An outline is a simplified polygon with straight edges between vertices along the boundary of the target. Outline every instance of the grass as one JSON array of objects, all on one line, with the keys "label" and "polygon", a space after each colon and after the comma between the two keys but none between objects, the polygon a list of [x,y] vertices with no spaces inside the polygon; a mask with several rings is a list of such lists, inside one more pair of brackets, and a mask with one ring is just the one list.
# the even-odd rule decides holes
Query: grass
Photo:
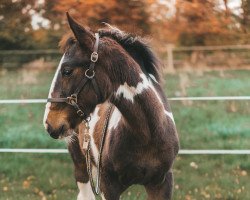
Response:
[{"label": "grass", "polygon": [[[171,104],[178,130],[182,149],[249,149],[250,139],[250,125],[249,121],[250,107],[248,101],[237,101],[181,102],[173,101]],[[26,154],[0,153],[0,200],[57,199],[69,200],[77,198],[77,189],[73,175],[73,164],[68,154]],[[196,200],[205,199],[249,199],[250,191],[246,188],[250,188],[250,155],[178,155],[174,166],[175,182],[174,199]],[[0,105],[0,148],[65,148],[65,143],[51,139],[42,127],[42,119],[45,105],[38,104],[9,105]],[[165,89],[169,97],[186,95],[191,96],[212,96],[249,95],[250,78],[250,71],[244,70],[229,70],[222,72],[213,71],[201,73],[183,73],[165,76]],[[20,71],[0,71],[0,99],[45,98],[54,72],[46,72],[18,70]],[[146,199],[145,190],[140,186],[133,186],[122,194],[122,200]]]}]

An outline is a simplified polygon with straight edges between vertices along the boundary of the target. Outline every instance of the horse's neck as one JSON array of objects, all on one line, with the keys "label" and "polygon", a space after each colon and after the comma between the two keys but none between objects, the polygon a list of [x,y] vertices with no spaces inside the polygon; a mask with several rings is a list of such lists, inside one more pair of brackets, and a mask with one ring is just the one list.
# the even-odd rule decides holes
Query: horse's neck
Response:
[{"label": "horse's neck", "polygon": [[137,86],[129,86],[126,82],[122,85],[119,86],[112,99],[112,103],[118,108],[128,125],[133,131],[143,135],[149,140],[151,136],[155,131],[160,131],[161,128],[163,128],[163,124],[166,119],[166,112],[162,101],[151,80],[146,77],[142,72],[139,76],[141,77],[142,81],[138,82]]}]

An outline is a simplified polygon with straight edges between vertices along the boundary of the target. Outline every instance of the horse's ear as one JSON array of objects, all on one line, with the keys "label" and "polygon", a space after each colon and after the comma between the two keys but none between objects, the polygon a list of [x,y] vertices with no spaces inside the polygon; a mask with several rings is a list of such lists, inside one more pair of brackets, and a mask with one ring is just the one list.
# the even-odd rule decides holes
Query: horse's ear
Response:
[{"label": "horse's ear", "polygon": [[80,45],[84,48],[92,48],[94,40],[94,35],[88,30],[75,21],[69,14],[67,11],[66,13],[69,25],[76,38]]}]

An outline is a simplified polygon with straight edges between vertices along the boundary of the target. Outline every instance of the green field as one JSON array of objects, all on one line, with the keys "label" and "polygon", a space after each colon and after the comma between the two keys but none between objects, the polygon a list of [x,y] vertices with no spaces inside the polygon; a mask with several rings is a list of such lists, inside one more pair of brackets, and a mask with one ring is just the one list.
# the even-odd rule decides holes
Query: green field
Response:
[{"label": "green field", "polygon": [[[182,149],[250,149],[250,101],[205,101],[181,102],[173,101],[171,104],[180,137]],[[76,199],[77,189],[73,175],[73,165],[68,154],[28,154],[0,153],[0,200],[60,199],[65,200]],[[237,199],[244,200],[250,199],[250,155],[178,155],[174,166],[175,184],[174,199],[189,200],[198,199],[225,199],[230,200]],[[6,104],[0,106],[0,148],[65,148],[64,142],[51,139],[43,128],[42,123],[44,104],[36,104],[16,105]],[[181,73],[165,76],[165,90],[169,97],[186,95],[191,96],[248,96],[250,91],[250,71],[244,70],[228,70],[221,72],[214,71],[201,73]],[[0,99],[46,98],[52,77],[54,72],[44,72],[20,70],[18,71],[0,71]],[[143,189],[139,186],[134,186],[123,194],[122,200],[146,199],[146,195]]]}]

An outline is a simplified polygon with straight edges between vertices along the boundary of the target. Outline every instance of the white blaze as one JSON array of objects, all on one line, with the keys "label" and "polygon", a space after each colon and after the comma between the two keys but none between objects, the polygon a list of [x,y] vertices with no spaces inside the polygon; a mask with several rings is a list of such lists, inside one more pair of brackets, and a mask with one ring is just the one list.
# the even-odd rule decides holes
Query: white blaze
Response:
[{"label": "white blaze", "polygon": [[[49,91],[48,98],[52,98],[52,96],[51,95],[54,90],[56,81],[59,73],[61,69],[61,65],[62,65],[64,59],[64,55],[63,55],[57,68],[56,72],[52,81],[52,83]],[[44,114],[43,123],[46,130],[48,125],[46,123],[47,118],[50,111],[51,104],[49,101],[46,105],[45,112]]]}]

